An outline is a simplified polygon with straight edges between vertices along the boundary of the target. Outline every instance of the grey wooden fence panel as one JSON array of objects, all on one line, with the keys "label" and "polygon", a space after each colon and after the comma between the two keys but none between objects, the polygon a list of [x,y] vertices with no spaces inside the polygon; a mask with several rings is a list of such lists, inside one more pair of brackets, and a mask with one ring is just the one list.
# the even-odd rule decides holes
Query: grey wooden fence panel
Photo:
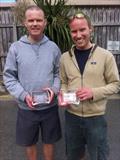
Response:
[{"label": "grey wooden fence panel", "polygon": [[13,41],[13,26],[12,28],[13,24],[13,15],[11,11],[11,9],[7,8],[3,8],[5,9],[1,9],[0,12],[0,77],[2,74],[5,63],[7,53],[10,45]]},{"label": "grey wooden fence panel", "polygon": [[[94,42],[101,46],[102,47],[107,49],[107,43],[109,40],[114,41],[120,41],[120,6],[110,6],[104,7],[96,6],[98,7],[79,6],[80,9],[90,17],[94,26]],[[2,69],[1,67],[0,72],[2,72],[4,66],[4,62],[3,57],[5,58],[7,54],[9,46],[15,40],[15,36],[16,34],[19,39],[22,34],[20,25],[15,26],[13,14],[9,8],[4,8],[0,10],[0,56],[4,56],[0,59],[2,59],[2,63],[0,60],[0,64],[2,64]],[[120,50],[118,51],[113,51],[111,52],[115,54],[116,61],[120,72],[120,51]],[[119,55],[116,56],[116,54],[119,54]],[[13,26],[14,24],[14,28]]]}]

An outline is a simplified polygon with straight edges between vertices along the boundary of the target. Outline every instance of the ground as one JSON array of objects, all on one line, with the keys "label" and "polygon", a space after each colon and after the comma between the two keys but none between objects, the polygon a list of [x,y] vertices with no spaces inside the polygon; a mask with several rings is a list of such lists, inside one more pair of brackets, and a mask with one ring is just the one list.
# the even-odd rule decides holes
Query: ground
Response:
[{"label": "ground", "polygon": [[[4,95],[0,96],[0,160],[26,160],[25,155],[24,148],[22,148],[16,145],[15,140],[15,127],[17,108],[17,104],[13,98],[14,97],[12,97],[8,95]],[[108,124],[108,137],[110,145],[110,155],[109,160],[120,160],[120,126],[120,95],[118,94],[119,95],[115,95],[110,98],[108,103],[107,106],[106,116]],[[63,134],[63,138],[57,143],[56,142],[55,160],[66,160],[65,151],[64,132],[64,110],[62,109],[60,109],[60,115],[62,127]],[[41,141],[39,141],[38,145],[39,151],[41,150]],[[42,155],[41,157],[41,152],[39,152],[39,156],[39,160],[43,160]]]}]

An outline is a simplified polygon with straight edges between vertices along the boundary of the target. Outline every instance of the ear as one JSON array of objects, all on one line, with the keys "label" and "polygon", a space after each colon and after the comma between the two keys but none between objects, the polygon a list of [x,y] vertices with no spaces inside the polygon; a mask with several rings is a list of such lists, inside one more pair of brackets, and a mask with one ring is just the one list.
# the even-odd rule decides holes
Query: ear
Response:
[{"label": "ear", "polygon": [[22,23],[24,27],[25,26],[26,28],[26,20],[24,19]]},{"label": "ear", "polygon": [[93,25],[90,29],[90,41],[93,42],[94,42],[94,29]]},{"label": "ear", "polygon": [[45,28],[47,24],[47,19],[45,17]]},{"label": "ear", "polygon": [[90,28],[90,33],[92,33],[94,29],[92,25]]}]

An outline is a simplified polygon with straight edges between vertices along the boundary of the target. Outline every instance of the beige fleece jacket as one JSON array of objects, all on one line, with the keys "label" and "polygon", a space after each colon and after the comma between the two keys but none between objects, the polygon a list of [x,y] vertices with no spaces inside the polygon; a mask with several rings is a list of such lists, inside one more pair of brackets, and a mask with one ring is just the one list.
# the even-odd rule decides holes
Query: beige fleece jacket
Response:
[{"label": "beige fleece jacket", "polygon": [[74,45],[71,50],[71,54],[68,53],[70,52],[66,52],[62,55],[60,63],[60,69],[61,85],[61,89],[66,90],[76,90],[81,87],[87,87],[92,88],[93,94],[93,99],[82,102],[77,106],[75,105],[71,105],[68,109],[69,112],[82,117],[89,117],[93,116],[102,115],[105,113],[106,108],[107,98],[111,95],[118,92],[120,88],[119,74],[115,60],[115,59],[112,53],[98,46],[96,48],[92,54],[92,50],[85,66],[84,72],[82,76],[81,74],[74,54]]}]

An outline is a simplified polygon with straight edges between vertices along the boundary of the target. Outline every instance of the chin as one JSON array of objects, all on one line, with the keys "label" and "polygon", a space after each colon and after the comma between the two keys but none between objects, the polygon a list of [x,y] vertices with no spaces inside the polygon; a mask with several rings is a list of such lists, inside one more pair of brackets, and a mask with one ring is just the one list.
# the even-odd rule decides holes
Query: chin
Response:
[{"label": "chin", "polygon": [[32,36],[34,37],[38,37],[42,34],[38,33],[33,33]]},{"label": "chin", "polygon": [[85,47],[85,45],[76,45],[77,49],[78,48],[84,49]]}]

